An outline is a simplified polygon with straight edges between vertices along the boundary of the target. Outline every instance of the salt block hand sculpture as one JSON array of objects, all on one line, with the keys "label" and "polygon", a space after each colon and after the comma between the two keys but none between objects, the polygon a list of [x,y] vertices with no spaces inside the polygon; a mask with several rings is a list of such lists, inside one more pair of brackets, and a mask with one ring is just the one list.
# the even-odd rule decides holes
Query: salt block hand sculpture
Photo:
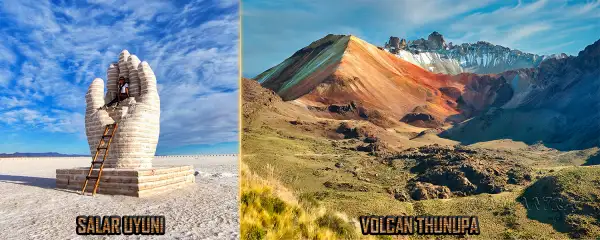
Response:
[{"label": "salt block hand sculpture", "polygon": [[[131,55],[127,50],[123,50],[120,54],[118,63],[111,64],[107,71],[107,93],[104,97],[104,81],[97,77],[91,84],[86,95],[86,109],[85,124],[87,138],[92,156],[96,153],[99,141],[104,132],[106,125],[118,122],[118,128],[112,140],[107,158],[105,162],[105,168],[151,168],[159,137],[160,113],[160,104],[155,75],[147,62],[141,62],[135,55]],[[129,89],[130,97],[121,101],[116,108],[100,109],[104,105],[116,97],[118,92],[118,80],[121,76],[129,79]],[[99,158],[103,155],[101,151]]]}]

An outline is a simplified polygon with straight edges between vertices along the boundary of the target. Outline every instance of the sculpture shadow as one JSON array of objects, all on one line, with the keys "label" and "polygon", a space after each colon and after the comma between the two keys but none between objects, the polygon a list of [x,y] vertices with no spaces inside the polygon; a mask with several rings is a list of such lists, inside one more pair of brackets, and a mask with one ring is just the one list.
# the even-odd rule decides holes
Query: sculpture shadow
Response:
[{"label": "sculpture shadow", "polygon": [[24,176],[8,175],[4,175],[0,174],[0,182],[3,182],[17,184],[32,186],[49,189],[52,189],[56,187],[56,179],[54,178],[48,178],[36,177]]}]

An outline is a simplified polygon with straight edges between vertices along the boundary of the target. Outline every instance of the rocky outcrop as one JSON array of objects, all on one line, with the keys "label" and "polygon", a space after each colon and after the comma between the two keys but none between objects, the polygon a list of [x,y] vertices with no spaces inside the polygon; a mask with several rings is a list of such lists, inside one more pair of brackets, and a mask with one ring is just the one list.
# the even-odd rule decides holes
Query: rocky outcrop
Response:
[{"label": "rocky outcrop", "polygon": [[406,49],[407,45],[406,39],[402,38],[404,39],[401,39],[399,47],[400,50],[402,50]]},{"label": "rocky outcrop", "polygon": [[391,36],[388,42],[385,43],[385,49],[388,49],[389,52],[396,54],[401,50],[402,50],[406,49],[407,45],[406,39],[401,39],[397,37]]},{"label": "rocky outcrop", "polygon": [[[104,98],[104,81],[97,77],[91,84],[86,95],[86,114],[85,123],[87,136],[91,154],[95,155],[97,147],[106,125],[116,122],[120,125],[111,143],[108,157],[105,164],[106,168],[151,168],[159,136],[160,104],[155,75],[146,61],[139,63],[139,59],[135,55],[131,55],[127,50],[123,50],[119,57],[119,62],[109,65],[107,72],[107,94]],[[122,101],[117,107],[106,110],[98,109],[116,96],[117,86],[117,80],[120,75],[130,78],[130,98]]]},{"label": "rocky outcrop", "polygon": [[377,141],[377,142],[363,144],[356,147],[356,150],[359,151],[371,153],[373,155],[384,155],[388,152],[390,148],[386,143]]},{"label": "rocky outcrop", "polygon": [[455,87],[442,87],[438,89],[441,90],[439,91],[446,95],[450,97],[455,100],[459,99],[462,93],[461,93],[460,89],[459,89]]},{"label": "rocky outcrop", "polygon": [[[448,187],[444,186],[434,185],[430,183],[424,182],[426,183],[420,182],[411,182],[408,187],[410,190],[410,197],[415,200],[439,199],[447,199],[451,197],[452,193]],[[405,201],[404,196],[400,194],[400,198],[402,198],[398,200]]]},{"label": "rocky outcrop", "polygon": [[430,128],[434,128],[443,125],[443,123],[435,119],[431,114],[419,112],[412,112],[414,113],[409,113],[404,116],[400,121],[414,126]]},{"label": "rocky outcrop", "polygon": [[439,33],[437,31],[433,31],[428,37],[428,42],[430,46],[430,48],[435,49],[446,49],[447,46],[443,36]]},{"label": "rocky outcrop", "polygon": [[577,59],[577,63],[581,68],[586,69],[590,69],[597,68],[600,64],[600,39],[588,46],[583,50],[579,52]]},{"label": "rocky outcrop", "polygon": [[483,193],[499,193],[507,190],[509,185],[522,185],[531,181],[530,168],[500,156],[494,156],[480,150],[474,150],[466,147],[458,146],[453,148],[436,145],[430,145],[406,150],[393,157],[393,159],[412,160],[416,161],[416,165],[410,170],[417,175],[406,184],[411,196],[415,200],[420,200],[436,198],[448,198],[452,196],[465,196]]},{"label": "rocky outcrop", "polygon": [[359,132],[359,128],[348,122],[342,122],[336,130],[337,133],[343,134],[345,139],[356,138],[357,138],[361,137],[361,133]]},{"label": "rocky outcrop", "polygon": [[360,139],[367,143],[372,143],[377,142],[377,131],[376,127],[367,125],[358,125],[351,122],[342,122],[336,129],[336,133],[344,134],[343,135],[345,139],[352,139],[350,138]]},{"label": "rocky outcrop", "polygon": [[397,37],[395,37],[391,36],[389,40],[389,47],[392,48],[398,49],[400,45],[400,39]]}]

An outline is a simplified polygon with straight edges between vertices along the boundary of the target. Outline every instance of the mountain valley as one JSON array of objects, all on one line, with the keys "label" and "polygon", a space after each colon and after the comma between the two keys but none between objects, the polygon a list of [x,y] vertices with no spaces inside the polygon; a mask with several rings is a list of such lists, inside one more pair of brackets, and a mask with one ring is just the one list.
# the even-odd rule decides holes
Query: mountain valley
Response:
[{"label": "mountain valley", "polygon": [[[600,217],[600,210],[591,202],[596,191],[587,192],[581,189],[599,189],[598,182],[585,179],[572,179],[567,176],[587,176],[598,172],[600,128],[600,40],[588,46],[576,56],[557,55],[551,56],[526,55],[514,61],[512,67],[492,67],[469,71],[469,65],[457,64],[462,69],[457,72],[432,72],[428,67],[404,59],[388,49],[375,46],[354,36],[330,34],[300,50],[278,65],[251,79],[243,79],[243,134],[242,138],[243,162],[256,174],[275,179],[291,190],[299,198],[316,202],[327,209],[343,212],[352,217],[374,214],[389,215],[476,215],[480,217],[483,238],[543,238],[600,237],[600,223],[588,220]],[[549,180],[556,191],[550,196],[577,206],[573,211],[533,209],[522,203],[520,199],[545,196],[538,188]],[[447,57],[463,48],[431,43],[437,38],[431,36],[429,41],[407,42],[403,51],[418,54],[435,49],[445,49]],[[581,207],[596,209],[584,212]],[[459,57],[444,58],[459,61]]]}]

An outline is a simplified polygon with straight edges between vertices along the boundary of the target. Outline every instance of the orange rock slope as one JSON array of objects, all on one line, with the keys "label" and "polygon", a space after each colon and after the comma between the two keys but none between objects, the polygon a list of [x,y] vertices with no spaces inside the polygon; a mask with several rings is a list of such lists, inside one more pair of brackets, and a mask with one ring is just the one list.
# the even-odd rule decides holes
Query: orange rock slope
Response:
[{"label": "orange rock slope", "polygon": [[400,120],[428,127],[436,127],[449,120],[451,116],[459,116],[465,112],[471,113],[491,104],[495,101],[498,90],[507,82],[495,76],[480,76],[472,74],[463,74],[452,76],[432,73],[395,56],[354,36],[329,35],[300,50],[280,64],[254,78],[264,86],[276,92],[285,100],[291,100],[307,106],[318,114],[339,118],[368,118],[375,115],[387,122],[396,122]]}]

